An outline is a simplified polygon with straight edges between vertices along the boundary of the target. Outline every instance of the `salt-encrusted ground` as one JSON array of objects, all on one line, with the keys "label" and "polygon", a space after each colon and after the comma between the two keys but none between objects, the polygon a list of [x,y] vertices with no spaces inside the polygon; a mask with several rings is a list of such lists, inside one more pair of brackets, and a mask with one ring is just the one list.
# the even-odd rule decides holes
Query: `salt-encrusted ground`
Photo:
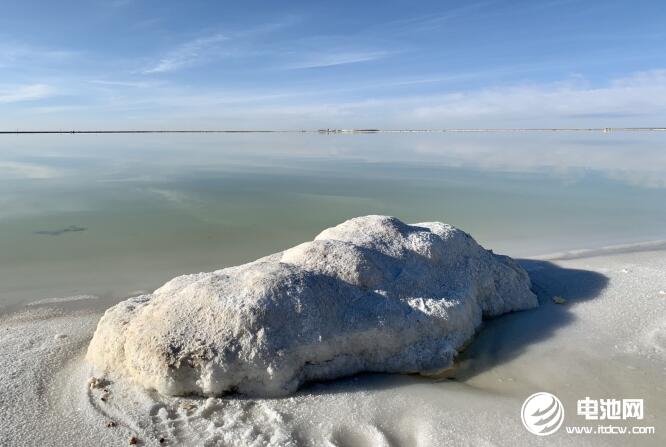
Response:
[{"label": "salt-encrusted ground", "polygon": [[[165,399],[135,387],[112,383],[91,390],[87,383],[91,372],[82,359],[101,312],[94,300],[71,303],[57,301],[34,305],[0,319],[0,444],[12,446],[101,445],[126,445],[133,434],[145,445],[158,445],[162,436],[166,445],[363,445],[664,445],[666,438],[666,251],[641,251],[554,261],[524,261],[543,303],[538,309],[507,315],[489,322],[464,354],[451,378],[431,379],[413,376],[369,375],[310,385],[288,398]],[[566,413],[564,426],[587,425],[584,418],[576,416],[576,400],[586,398],[645,398],[645,419],[627,424],[657,427],[655,435],[568,435],[563,428],[550,437],[538,438],[524,430],[519,415],[524,398],[536,391],[551,391],[562,400]],[[554,295],[568,300],[563,306],[551,302]],[[117,426],[106,428],[110,420]]]}]

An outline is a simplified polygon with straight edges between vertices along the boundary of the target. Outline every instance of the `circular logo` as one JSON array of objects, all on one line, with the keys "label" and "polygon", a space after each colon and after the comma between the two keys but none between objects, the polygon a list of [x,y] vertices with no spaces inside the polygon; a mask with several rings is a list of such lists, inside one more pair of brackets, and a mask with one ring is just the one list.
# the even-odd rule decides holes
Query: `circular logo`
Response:
[{"label": "circular logo", "polygon": [[555,395],[545,392],[539,392],[528,397],[522,405],[521,416],[523,424],[527,430],[536,435],[541,436],[549,435],[556,432],[560,427],[564,420],[564,408],[561,402]]}]

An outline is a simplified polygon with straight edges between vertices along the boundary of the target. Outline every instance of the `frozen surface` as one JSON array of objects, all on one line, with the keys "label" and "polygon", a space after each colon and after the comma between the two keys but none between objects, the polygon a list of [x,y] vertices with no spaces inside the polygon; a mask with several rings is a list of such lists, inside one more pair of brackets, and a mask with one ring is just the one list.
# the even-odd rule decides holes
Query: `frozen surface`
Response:
[{"label": "frozen surface", "polygon": [[512,311],[532,308],[538,304],[526,272],[511,259],[485,250],[465,232],[438,222],[409,225],[387,215],[355,218],[320,233],[315,240],[241,266],[175,278],[151,294],[131,298],[109,309],[100,321],[86,356],[100,371],[167,395],[191,395],[217,396],[232,391],[254,396],[278,396],[292,393],[304,382],[337,378],[361,372],[433,373],[450,367],[457,352],[473,335],[484,317],[492,317]]}]

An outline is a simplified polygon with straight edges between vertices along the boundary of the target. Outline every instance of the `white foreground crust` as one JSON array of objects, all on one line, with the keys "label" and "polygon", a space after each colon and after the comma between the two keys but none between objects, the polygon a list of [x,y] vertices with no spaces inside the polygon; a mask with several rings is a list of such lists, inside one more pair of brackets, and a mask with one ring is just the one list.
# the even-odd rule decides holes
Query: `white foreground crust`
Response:
[{"label": "white foreground crust", "polygon": [[255,396],[277,396],[291,393],[306,381],[337,378],[363,371],[407,373],[429,373],[449,367],[461,346],[472,337],[483,318],[538,306],[527,273],[511,259],[483,249],[468,234],[449,225],[437,222],[409,225],[388,216],[357,217],[320,233],[315,240],[241,266],[174,278],[153,293],[129,299],[110,308],[101,319],[87,352],[87,359],[100,370],[123,377],[166,395],[218,395],[234,391]]}]

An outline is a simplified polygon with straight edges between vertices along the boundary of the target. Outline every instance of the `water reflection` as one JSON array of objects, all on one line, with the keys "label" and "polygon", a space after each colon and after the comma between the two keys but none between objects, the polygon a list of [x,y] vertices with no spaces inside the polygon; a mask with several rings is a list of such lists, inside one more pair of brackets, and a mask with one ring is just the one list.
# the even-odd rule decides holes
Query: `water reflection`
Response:
[{"label": "water reflection", "polygon": [[373,213],[394,215],[406,221],[442,220],[462,227],[487,246],[515,256],[664,238],[666,153],[662,134],[546,134],[462,134],[314,135],[288,134],[254,135],[90,135],[2,136],[0,149],[0,303],[85,293],[113,296],[153,287],[176,274],[217,268],[250,260],[308,239],[326,227],[353,216]]}]

